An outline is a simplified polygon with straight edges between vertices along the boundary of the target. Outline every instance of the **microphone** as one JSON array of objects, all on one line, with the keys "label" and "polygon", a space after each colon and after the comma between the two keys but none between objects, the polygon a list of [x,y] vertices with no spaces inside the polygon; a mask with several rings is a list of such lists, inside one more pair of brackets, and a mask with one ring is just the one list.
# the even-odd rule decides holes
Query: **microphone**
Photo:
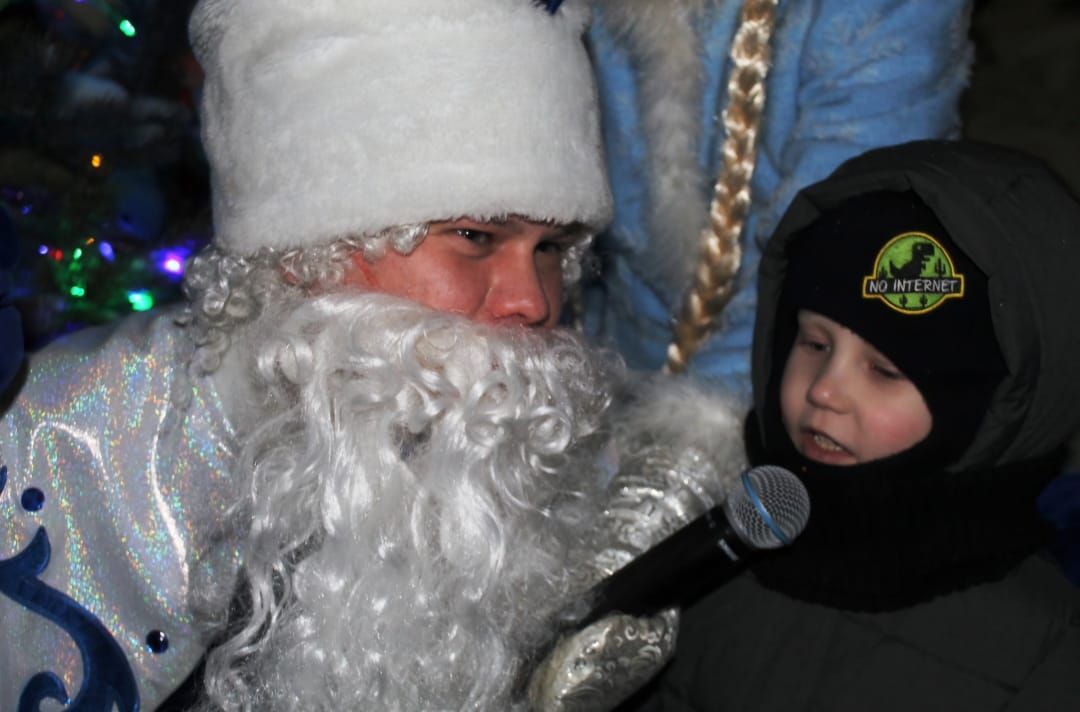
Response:
[{"label": "microphone", "polygon": [[763,465],[745,472],[729,486],[724,501],[636,558],[593,587],[576,609],[579,614],[583,606],[592,606],[582,618],[574,614],[575,627],[582,628],[611,613],[618,612],[636,616],[647,616],[674,605],[683,606],[740,572],[748,561],[762,552],[790,544],[805,528],[810,512],[809,496],[802,482],[791,472],[779,466]]}]

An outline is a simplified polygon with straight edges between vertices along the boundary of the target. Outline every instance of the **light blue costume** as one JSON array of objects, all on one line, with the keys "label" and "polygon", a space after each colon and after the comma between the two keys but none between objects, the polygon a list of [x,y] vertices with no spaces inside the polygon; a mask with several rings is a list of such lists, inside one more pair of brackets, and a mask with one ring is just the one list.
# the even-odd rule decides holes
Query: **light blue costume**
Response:
[{"label": "light blue costume", "polygon": [[[772,66],[767,82],[766,108],[752,184],[753,206],[742,237],[743,255],[736,294],[725,310],[722,323],[691,362],[690,371],[746,397],[749,392],[749,354],[756,299],[756,271],[761,247],[796,190],[821,178],[847,158],[869,148],[924,137],[947,137],[958,133],[958,99],[966,84],[971,56],[965,0],[780,0],[772,44]],[[672,335],[672,324],[688,284],[673,284],[647,275],[650,199],[647,180],[649,141],[642,123],[641,64],[624,32],[612,32],[610,17],[615,0],[599,2],[591,38],[597,68],[609,170],[615,197],[615,218],[610,230],[596,242],[605,269],[601,281],[586,292],[585,325],[587,332],[615,346],[634,368],[652,370],[662,367]],[[695,22],[700,40],[699,70],[703,71],[696,153],[703,180],[698,189],[703,224],[722,157],[723,127],[719,117],[725,103],[730,50],[742,3],[735,0],[705,0]]]}]

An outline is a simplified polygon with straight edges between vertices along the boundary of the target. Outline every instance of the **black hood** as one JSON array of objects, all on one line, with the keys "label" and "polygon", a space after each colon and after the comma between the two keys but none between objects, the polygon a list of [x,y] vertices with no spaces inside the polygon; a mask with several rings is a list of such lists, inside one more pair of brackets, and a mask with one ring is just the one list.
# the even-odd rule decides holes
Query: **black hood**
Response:
[{"label": "black hood", "polygon": [[[914,191],[936,215],[954,241],[986,275],[992,322],[1008,372],[995,392],[974,440],[950,469],[957,470],[1000,466],[1042,456],[1060,447],[1080,426],[1080,327],[1073,315],[1074,291],[1080,289],[1080,206],[1060,180],[1037,160],[1000,147],[969,142],[921,141],[872,151],[845,163],[827,179],[803,190],[794,199],[765,250],[760,265],[758,307],[754,338],[752,372],[756,410],[763,413],[773,364],[776,314],[787,267],[786,247],[789,240],[825,212],[854,196],[881,190]],[[942,338],[963,338],[963,334],[945,334]]]}]

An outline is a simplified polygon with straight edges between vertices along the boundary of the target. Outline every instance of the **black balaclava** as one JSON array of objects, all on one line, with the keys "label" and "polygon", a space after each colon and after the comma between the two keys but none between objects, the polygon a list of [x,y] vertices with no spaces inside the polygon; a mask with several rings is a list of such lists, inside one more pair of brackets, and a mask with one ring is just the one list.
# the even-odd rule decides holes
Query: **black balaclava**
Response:
[{"label": "black balaclava", "polygon": [[[1056,471],[1059,455],[990,470],[955,472],[945,470],[971,444],[996,386],[1007,373],[991,320],[986,277],[954,242],[933,213],[913,192],[879,191],[858,196],[825,213],[788,242],[786,275],[778,308],[765,413],[751,415],[747,429],[747,451],[753,464],[781,464],[797,473],[810,491],[812,514],[807,529],[793,545],[763,560],[754,570],[764,585],[802,599],[853,610],[888,610],[926,600],[938,594],[1002,576],[1039,545],[1045,532],[1033,509],[1030,517],[1016,506],[1019,497],[1031,502]],[[890,359],[921,392],[933,419],[930,435],[908,450],[873,462],[850,466],[828,466],[806,459],[796,451],[784,427],[780,410],[780,380],[797,331],[796,316],[799,308],[817,312],[852,330]]]}]

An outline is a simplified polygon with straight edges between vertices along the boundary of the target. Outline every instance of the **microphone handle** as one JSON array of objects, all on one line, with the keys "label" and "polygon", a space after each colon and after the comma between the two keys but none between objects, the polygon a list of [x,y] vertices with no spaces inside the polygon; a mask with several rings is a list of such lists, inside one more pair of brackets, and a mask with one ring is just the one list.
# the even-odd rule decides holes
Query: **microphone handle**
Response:
[{"label": "microphone handle", "polygon": [[688,603],[705,591],[741,571],[754,548],[743,542],[729,522],[722,506],[718,505],[634,559],[606,579],[598,583],[584,599],[593,606],[577,625],[580,629],[613,612],[639,616],[649,615],[667,607]]}]

